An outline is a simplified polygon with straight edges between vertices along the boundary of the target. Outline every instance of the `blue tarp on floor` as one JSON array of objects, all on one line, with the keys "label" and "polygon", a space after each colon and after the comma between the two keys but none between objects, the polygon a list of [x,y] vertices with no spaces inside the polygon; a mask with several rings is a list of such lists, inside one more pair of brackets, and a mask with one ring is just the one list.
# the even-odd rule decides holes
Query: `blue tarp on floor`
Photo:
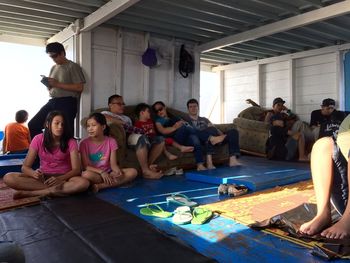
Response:
[{"label": "blue tarp on floor", "polygon": [[217,186],[211,184],[186,180],[184,176],[173,176],[164,178],[160,180],[136,180],[132,185],[127,188],[110,189],[100,192],[97,196],[104,200],[117,205],[149,222],[161,231],[171,236],[174,236],[189,245],[195,248],[199,252],[220,262],[313,262],[326,262],[311,255],[309,250],[289,242],[261,232],[253,230],[232,220],[221,217],[217,217],[213,219],[208,223],[203,225],[191,225],[191,224],[179,226],[172,223],[172,219],[163,219],[144,216],[139,213],[140,208],[144,207],[148,203],[158,204],[164,209],[168,211],[172,211],[177,207],[166,204],[166,197],[175,193],[181,193],[186,195],[200,204],[212,203],[228,197],[217,195]]},{"label": "blue tarp on floor", "polygon": [[261,158],[244,157],[242,161],[242,166],[231,167],[225,166],[213,170],[199,171],[192,171],[186,172],[185,176],[189,180],[203,182],[218,185],[222,183],[241,184],[246,186],[251,190],[256,191],[297,182],[304,180],[311,179],[311,176],[308,164],[304,164],[288,162],[276,162]]}]

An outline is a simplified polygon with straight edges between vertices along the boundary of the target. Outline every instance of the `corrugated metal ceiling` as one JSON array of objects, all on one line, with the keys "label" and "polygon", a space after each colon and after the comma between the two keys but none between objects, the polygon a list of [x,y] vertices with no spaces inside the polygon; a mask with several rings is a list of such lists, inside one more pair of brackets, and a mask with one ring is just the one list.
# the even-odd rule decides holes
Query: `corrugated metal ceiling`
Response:
[{"label": "corrugated metal ceiling", "polygon": [[[105,23],[169,36],[193,41],[202,44],[250,30],[291,17],[328,6],[343,1],[337,0],[200,0],[141,0]],[[343,15],[334,18],[252,40],[208,52],[201,54],[201,61],[213,64],[221,64],[234,63],[259,59],[328,46],[350,42],[350,15]],[[82,19],[90,14],[108,2],[104,0],[0,0],[0,33],[4,35],[13,35],[31,38],[48,39],[78,19]]]}]

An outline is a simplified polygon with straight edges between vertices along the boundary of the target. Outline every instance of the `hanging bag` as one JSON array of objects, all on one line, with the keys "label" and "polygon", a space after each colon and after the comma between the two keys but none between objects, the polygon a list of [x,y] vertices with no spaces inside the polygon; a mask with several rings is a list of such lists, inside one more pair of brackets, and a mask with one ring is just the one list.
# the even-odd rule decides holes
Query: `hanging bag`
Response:
[{"label": "hanging bag", "polygon": [[194,62],[193,58],[190,53],[186,50],[184,45],[181,45],[180,54],[179,67],[179,71],[181,75],[185,78],[189,77],[189,73],[193,73],[194,71]]},{"label": "hanging bag", "polygon": [[152,67],[156,66],[157,65],[157,61],[156,50],[152,48],[151,49],[148,42],[148,47],[145,51],[142,56],[142,62],[145,66]]}]

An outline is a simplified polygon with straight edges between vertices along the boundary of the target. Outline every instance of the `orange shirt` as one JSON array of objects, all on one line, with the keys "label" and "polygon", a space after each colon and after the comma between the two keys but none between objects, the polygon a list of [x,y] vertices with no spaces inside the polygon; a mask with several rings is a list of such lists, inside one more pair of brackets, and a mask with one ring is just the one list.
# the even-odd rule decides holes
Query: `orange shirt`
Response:
[{"label": "orange shirt", "polygon": [[6,125],[5,129],[4,148],[4,152],[12,151],[20,151],[25,150],[29,148],[30,140],[29,130],[25,125],[15,122],[7,125]]}]

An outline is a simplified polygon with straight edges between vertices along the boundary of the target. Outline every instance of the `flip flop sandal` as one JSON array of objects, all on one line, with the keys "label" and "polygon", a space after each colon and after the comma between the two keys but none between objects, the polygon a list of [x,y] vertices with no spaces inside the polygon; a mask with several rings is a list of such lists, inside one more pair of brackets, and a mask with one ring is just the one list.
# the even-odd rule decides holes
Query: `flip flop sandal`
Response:
[{"label": "flip flop sandal", "polygon": [[165,177],[166,176],[175,175],[177,170],[176,167],[173,167],[169,169],[164,172]]},{"label": "flip flop sandal", "polygon": [[214,213],[210,210],[205,208],[198,207],[194,209],[192,214],[193,218],[191,221],[192,224],[203,224],[207,222],[212,218],[213,214]]},{"label": "flip flop sandal", "polygon": [[174,223],[179,225],[186,224],[190,223],[193,218],[190,207],[186,206],[179,206],[174,212],[174,216],[172,219],[172,220]]},{"label": "flip flop sandal", "polygon": [[173,194],[175,195],[168,196],[166,199],[166,201],[169,203],[173,203],[182,206],[186,206],[191,207],[199,205],[195,202],[190,200],[186,195],[180,194]]},{"label": "flip flop sandal", "polygon": [[219,195],[223,195],[228,194],[228,189],[229,185],[227,184],[220,184],[218,188],[218,193]]},{"label": "flip flop sandal", "polygon": [[235,197],[243,195],[247,193],[248,192],[248,188],[246,186],[242,185],[229,185],[228,188],[228,192],[227,194],[232,197],[232,196]]},{"label": "flip flop sandal", "polygon": [[141,209],[140,208],[140,212],[142,215],[151,216],[163,218],[167,218],[172,216],[172,213],[167,211],[164,211],[159,205],[153,204],[148,204],[146,205],[148,206]]}]

